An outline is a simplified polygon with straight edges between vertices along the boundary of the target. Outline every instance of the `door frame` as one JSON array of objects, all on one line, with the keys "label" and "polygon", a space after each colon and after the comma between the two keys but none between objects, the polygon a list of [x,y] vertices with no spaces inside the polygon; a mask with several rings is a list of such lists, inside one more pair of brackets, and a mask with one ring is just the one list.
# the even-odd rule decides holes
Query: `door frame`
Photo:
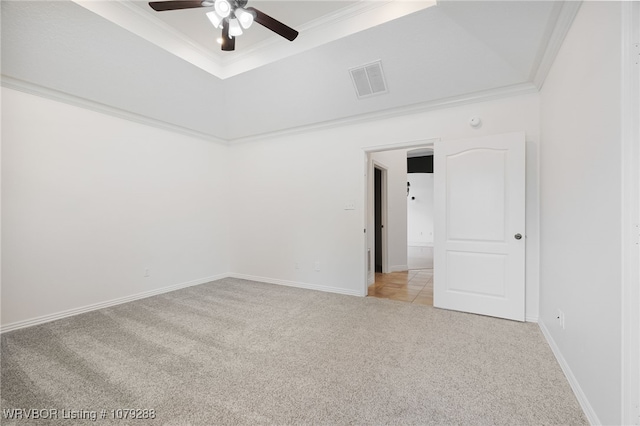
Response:
[{"label": "door frame", "polygon": [[622,209],[623,213],[621,228],[623,238],[622,245],[622,298],[621,302],[622,322],[621,416],[622,424],[636,424],[640,419],[640,257],[640,178],[640,83],[640,73],[638,69],[637,60],[640,50],[638,43],[640,36],[640,4],[635,1],[621,4],[623,57],[621,86],[622,100],[622,154],[621,158],[622,196]]},{"label": "door frame", "polygon": [[[373,178],[374,180],[373,162],[370,156],[371,153],[404,149],[433,148],[434,143],[442,138],[430,138],[365,147],[362,148],[364,155],[364,169],[365,183],[363,188],[365,205],[364,214],[364,234],[362,256],[364,266],[362,296],[368,296],[368,286],[374,282],[370,282],[370,278],[375,279],[375,273],[371,274],[368,266],[371,258],[372,272],[374,267],[374,260],[370,256],[374,255],[373,251],[370,246],[373,237],[371,237],[374,224],[372,223],[373,211]],[[384,270],[384,257],[383,259],[383,272]]]}]

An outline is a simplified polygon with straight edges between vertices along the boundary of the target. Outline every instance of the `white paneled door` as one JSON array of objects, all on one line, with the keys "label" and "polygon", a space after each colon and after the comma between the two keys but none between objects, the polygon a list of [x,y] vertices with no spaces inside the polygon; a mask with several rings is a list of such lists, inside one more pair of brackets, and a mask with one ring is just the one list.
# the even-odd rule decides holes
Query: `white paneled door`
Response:
[{"label": "white paneled door", "polygon": [[478,138],[436,142],[434,149],[434,199],[435,203],[434,228],[435,247],[434,258],[434,307],[524,321],[525,313],[525,140],[524,133],[511,133]]}]

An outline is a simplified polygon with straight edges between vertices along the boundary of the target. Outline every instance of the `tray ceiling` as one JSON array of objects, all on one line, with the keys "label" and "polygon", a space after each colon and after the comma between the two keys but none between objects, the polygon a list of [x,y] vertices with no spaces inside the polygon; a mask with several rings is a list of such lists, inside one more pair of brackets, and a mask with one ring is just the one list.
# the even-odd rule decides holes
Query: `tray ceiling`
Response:
[{"label": "tray ceiling", "polygon": [[295,1],[289,0],[279,1],[251,0],[248,5],[256,8],[298,30],[300,34],[293,44],[259,25],[254,25],[243,34],[236,38],[236,51],[223,53],[216,41],[221,32],[212,27],[205,15],[212,7],[172,11],[155,12],[149,7],[147,2],[134,0],[102,1],[72,0],[79,5],[147,40],[219,78],[227,78],[284,58],[322,45],[435,5],[436,0],[402,0],[317,1],[309,0]]},{"label": "tray ceiling", "polygon": [[[215,44],[216,30],[203,25],[204,9],[161,19],[158,14],[137,1],[20,1],[2,0],[2,85],[132,119],[227,143],[273,133],[419,110],[538,90],[581,3],[577,2],[501,1],[441,1],[435,6],[423,1],[358,1],[320,2],[251,0],[251,4],[301,31],[294,43],[253,27],[241,36],[235,52],[219,52]],[[380,60],[388,88],[387,93],[358,100],[349,69]]]}]

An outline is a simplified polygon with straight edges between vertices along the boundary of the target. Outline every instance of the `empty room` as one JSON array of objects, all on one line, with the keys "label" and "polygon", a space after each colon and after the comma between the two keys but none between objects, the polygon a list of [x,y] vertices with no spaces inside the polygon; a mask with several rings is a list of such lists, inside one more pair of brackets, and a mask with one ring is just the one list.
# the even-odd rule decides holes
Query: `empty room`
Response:
[{"label": "empty room", "polygon": [[1,0],[1,171],[0,393],[3,424],[125,424],[204,425],[569,424],[640,425],[640,1],[275,0],[39,1]]}]

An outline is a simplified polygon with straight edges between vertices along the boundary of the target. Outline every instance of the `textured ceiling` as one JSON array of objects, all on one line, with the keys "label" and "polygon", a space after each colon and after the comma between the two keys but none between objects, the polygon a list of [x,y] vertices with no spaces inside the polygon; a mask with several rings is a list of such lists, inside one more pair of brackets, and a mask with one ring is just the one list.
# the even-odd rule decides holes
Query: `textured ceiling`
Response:
[{"label": "textured ceiling", "polygon": [[[230,141],[267,133],[445,100],[510,87],[532,87],[559,19],[563,4],[555,2],[527,2],[443,1],[439,4],[317,46],[222,80],[114,23],[71,1],[10,1],[2,0],[2,64],[3,84],[9,81],[41,87],[185,129],[210,137]],[[388,93],[361,100],[357,100],[348,69],[381,59],[389,89]],[[304,8],[306,3],[287,1],[286,7],[293,15],[296,8]],[[278,2],[264,2],[274,4],[270,14],[277,15]],[[311,19],[301,12],[298,20]],[[295,21],[294,15],[281,20]]]}]

